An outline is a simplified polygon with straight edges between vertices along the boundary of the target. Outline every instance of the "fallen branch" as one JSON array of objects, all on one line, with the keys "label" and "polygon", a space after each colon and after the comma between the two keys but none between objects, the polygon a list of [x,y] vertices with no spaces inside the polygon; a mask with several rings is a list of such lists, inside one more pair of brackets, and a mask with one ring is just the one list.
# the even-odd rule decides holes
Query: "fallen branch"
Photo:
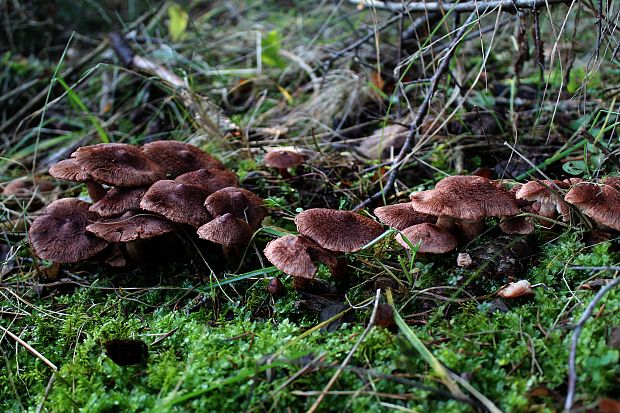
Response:
[{"label": "fallen branch", "polygon": [[608,292],[615,287],[620,284],[620,276],[617,276],[608,284],[599,290],[587,307],[580,319],[573,327],[573,335],[571,341],[569,360],[568,389],[564,409],[567,413],[571,411],[573,404],[575,393],[577,379],[576,364],[576,359],[577,347],[580,335],[587,321],[591,316],[596,306],[605,295]]},{"label": "fallen branch", "polygon": [[355,210],[367,207],[386,194],[392,191],[399,171],[418,134],[419,129],[425,120],[429,110],[431,101],[437,89],[440,79],[448,68],[452,57],[458,45],[466,34],[469,27],[474,21],[478,14],[474,12],[470,14],[466,21],[459,29],[442,59],[443,59],[431,79],[429,89],[425,97],[416,114],[415,118],[411,124],[409,132],[401,149],[396,158],[392,163],[392,167],[387,174],[388,179],[383,189],[374,194],[354,208]]},{"label": "fallen branch", "polygon": [[395,12],[400,12],[405,11],[410,13],[421,12],[446,12],[450,11],[458,13],[465,12],[470,12],[483,13],[491,10],[497,8],[505,12],[514,13],[522,9],[526,9],[535,10],[548,5],[572,2],[569,0],[503,0],[481,1],[451,2],[388,2],[373,0],[349,0],[350,3],[358,5],[362,4],[368,7],[387,10]]},{"label": "fallen branch", "polygon": [[54,371],[58,371],[58,367],[55,365],[39,352],[19,337],[0,325],[0,329],[29,351],[31,353],[42,361]]}]

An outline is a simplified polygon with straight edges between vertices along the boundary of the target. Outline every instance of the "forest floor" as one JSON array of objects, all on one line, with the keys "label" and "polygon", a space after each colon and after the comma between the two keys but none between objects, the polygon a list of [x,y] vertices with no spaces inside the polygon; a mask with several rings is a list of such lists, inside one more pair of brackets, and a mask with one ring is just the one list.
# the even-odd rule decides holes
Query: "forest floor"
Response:
[{"label": "forest floor", "polygon": [[[535,178],[580,178],[593,180],[618,174],[620,65],[617,54],[620,5],[616,2],[543,2],[536,11],[500,8],[401,12],[358,1],[287,1],[83,2],[18,0],[3,3],[0,37],[0,184],[28,175],[54,183],[54,190],[24,199],[2,196],[0,254],[0,411],[63,412],[273,411],[552,412],[566,409],[571,341],[576,336],[574,411],[620,412],[620,288],[600,289],[620,274],[620,240],[618,233],[597,230],[580,214],[527,236],[502,236],[496,219],[488,219],[485,233],[455,252],[441,255],[411,254],[395,242],[392,231],[360,252],[345,255],[347,275],[336,280],[323,265],[317,277],[326,283],[304,292],[293,289],[292,279],[269,264],[262,251],[278,235],[296,233],[295,214],[310,208],[354,209],[382,189],[405,138],[390,135],[390,129],[407,132],[425,98],[430,97],[428,112],[397,170],[393,187],[361,211],[371,217],[373,206],[407,201],[411,193],[432,188],[443,176],[480,173],[513,183]],[[54,180],[45,174],[50,165],[68,157],[79,146],[105,142],[140,144],[161,139],[189,141],[219,158],[238,175],[242,186],[264,198],[271,211],[235,269],[186,238],[187,252],[159,251],[152,260],[118,270],[91,263],[56,265],[33,255],[26,230],[47,203],[66,196],[88,196],[83,186]],[[261,163],[267,149],[291,145],[304,154],[306,162],[286,178]],[[151,73],[127,65],[109,33],[121,34],[136,54],[156,64]],[[501,300],[496,293],[505,283],[524,278],[535,286],[533,295],[515,300]],[[397,324],[386,329],[368,323],[379,302],[393,304]],[[268,281],[277,275],[285,285],[285,296],[277,298],[267,292]],[[480,258],[473,268],[456,267],[458,251]],[[171,72],[186,84],[180,88],[161,78]],[[574,328],[599,290],[592,314]],[[122,358],[142,357],[142,362],[124,367]]]}]

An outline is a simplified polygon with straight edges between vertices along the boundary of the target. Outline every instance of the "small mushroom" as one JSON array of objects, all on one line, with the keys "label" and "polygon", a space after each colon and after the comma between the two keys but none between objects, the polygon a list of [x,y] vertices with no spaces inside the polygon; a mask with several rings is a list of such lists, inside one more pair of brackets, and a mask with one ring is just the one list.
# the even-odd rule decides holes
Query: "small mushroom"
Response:
[{"label": "small mushroom", "polygon": [[200,227],[197,232],[200,238],[222,245],[224,255],[228,262],[232,263],[237,260],[240,255],[242,247],[248,244],[252,237],[252,229],[246,221],[235,217],[232,214],[228,213],[215,218]]},{"label": "small mushroom", "polygon": [[[118,143],[100,144],[78,148],[72,155],[76,160],[78,165],[88,174],[101,183],[112,186],[125,187],[132,187],[147,186],[164,177],[164,173],[159,164],[148,158],[141,147],[133,145]],[[161,165],[166,165],[162,161]]]},{"label": "small mushroom", "polygon": [[29,240],[36,255],[41,258],[60,263],[70,263],[80,261],[92,257],[105,248],[109,244],[104,240],[99,238],[86,231],[87,224],[98,219],[98,215],[88,210],[89,204],[75,198],[65,198],[52,202],[46,209],[43,215],[36,218],[29,229]]},{"label": "small mushroom", "polygon": [[577,207],[586,215],[599,224],[609,227],[620,232],[620,185],[616,186],[616,179],[611,179],[611,185],[606,182],[610,180],[608,177],[601,185],[590,183],[581,183],[572,187],[565,197],[565,201]]},{"label": "small mushroom", "polygon": [[264,164],[268,167],[276,168],[279,171],[283,178],[287,179],[292,177],[287,168],[294,168],[302,164],[304,160],[303,156],[299,153],[295,151],[284,149],[276,149],[267,153],[264,158]]},{"label": "small mushroom", "polygon": [[97,202],[106,195],[106,189],[99,183],[95,181],[93,177],[82,169],[74,158],[63,160],[51,166],[48,172],[50,175],[58,179],[76,182],[80,182],[85,184],[89,195],[93,202]]},{"label": "small mushroom", "polygon": [[309,209],[300,213],[295,220],[299,233],[315,242],[320,246],[326,249],[339,252],[354,252],[359,250],[383,233],[383,229],[382,225],[371,219],[354,212],[320,208]]},{"label": "small mushroom", "polygon": [[132,241],[149,239],[163,235],[175,231],[174,225],[161,217],[143,213],[142,214],[131,211],[125,213],[121,217],[101,219],[94,223],[87,225],[86,230],[109,242],[114,242],[127,243]]},{"label": "small mushroom", "polygon": [[207,196],[221,189],[228,187],[236,187],[240,184],[235,173],[231,171],[218,169],[203,169],[205,168],[185,173],[175,178],[174,181],[178,183],[182,183],[196,188],[204,192]]},{"label": "small mushroom", "polygon": [[424,253],[439,254],[448,252],[456,248],[457,244],[457,239],[448,231],[436,225],[427,223],[421,223],[407,228],[395,237],[397,242],[402,245],[405,249],[410,250],[409,244],[403,238],[405,236],[414,247],[419,243],[418,253]]},{"label": "small mushroom", "polygon": [[556,218],[556,211],[562,216],[565,221],[569,217],[570,209],[568,205],[562,198],[558,191],[561,189],[567,189],[570,185],[561,181],[553,181],[546,180],[542,181],[531,181],[526,183],[515,193],[517,199],[524,199],[530,201],[538,202],[540,205],[539,215],[548,218]]},{"label": "small mushroom", "polygon": [[203,204],[205,197],[203,192],[184,184],[177,183],[172,180],[161,180],[152,185],[144,195],[140,202],[140,208],[144,210],[154,212],[165,217],[174,222],[191,225],[197,228],[211,220],[211,216]]},{"label": "small mushroom", "polygon": [[335,256],[310,240],[302,236],[287,235],[276,239],[268,243],[264,251],[266,258],[274,265],[283,272],[297,277],[310,278],[314,278],[317,270],[314,262],[319,261],[331,266],[336,266],[336,260]]},{"label": "small mushroom", "polygon": [[523,296],[532,294],[531,284],[526,280],[521,280],[516,282],[512,283],[505,287],[501,289],[498,293],[499,296],[506,299],[510,299],[517,298]]},{"label": "small mushroom", "polygon": [[221,216],[227,213],[230,213],[237,218],[246,220],[253,230],[257,229],[260,226],[263,219],[267,214],[267,210],[262,199],[252,192],[242,188],[234,187],[228,187],[219,190],[213,193],[206,198],[204,205],[211,215],[215,217]]},{"label": "small mushroom", "polygon": [[516,216],[514,217],[502,218],[500,221],[499,226],[502,232],[506,234],[517,234],[524,235],[533,233],[535,229],[534,225],[526,220],[524,216]]},{"label": "small mushroom", "polygon": [[218,160],[204,151],[193,145],[183,142],[166,140],[164,141],[157,141],[146,144],[143,148],[146,156],[163,168],[167,179],[173,179],[185,173],[202,169],[217,169],[224,170],[225,166]]},{"label": "small mushroom", "polygon": [[397,204],[384,206],[376,208],[373,212],[379,219],[383,223],[399,230],[403,230],[408,227],[423,223],[435,223],[437,219],[435,216],[420,213],[415,211],[410,202]]},{"label": "small mushroom", "polygon": [[135,211],[140,209],[140,201],[149,188],[143,187],[141,188],[111,188],[105,196],[89,207],[90,211],[95,212],[103,217],[111,217],[123,214],[129,211]]}]

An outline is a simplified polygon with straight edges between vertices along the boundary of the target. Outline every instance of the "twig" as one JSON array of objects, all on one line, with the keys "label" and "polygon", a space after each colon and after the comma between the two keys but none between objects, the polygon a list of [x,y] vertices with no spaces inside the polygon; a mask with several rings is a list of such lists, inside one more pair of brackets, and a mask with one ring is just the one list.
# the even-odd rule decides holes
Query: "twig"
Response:
[{"label": "twig", "polygon": [[574,270],[598,271],[620,271],[620,266],[571,266],[573,267],[569,267],[569,269]]},{"label": "twig", "polygon": [[465,23],[460,27],[436,71],[431,78],[429,89],[425,97],[416,114],[415,118],[411,124],[409,132],[401,149],[396,158],[392,163],[392,167],[387,174],[388,179],[383,189],[374,194],[354,208],[356,210],[369,206],[376,200],[382,197],[389,192],[392,191],[397,178],[398,172],[402,166],[404,160],[412,146],[420,128],[424,121],[428,113],[430,107],[430,103],[437,89],[439,81],[448,68],[452,57],[458,45],[463,38],[469,27],[473,22],[477,15],[475,12],[470,14]]},{"label": "twig", "polygon": [[[366,5],[373,8],[389,10],[395,12],[399,11],[416,12],[446,12],[450,11],[458,13],[465,12],[470,12],[483,13],[492,9],[500,7],[502,11],[513,13],[520,9],[535,9],[544,6],[561,3],[567,3],[571,0],[503,0],[481,1],[453,2],[387,2],[372,0],[363,0]],[[348,0],[352,3],[359,4],[361,0]]]},{"label": "twig", "polygon": [[569,360],[569,376],[568,389],[564,409],[565,412],[570,412],[572,408],[574,398],[577,379],[576,364],[576,356],[578,340],[585,324],[592,314],[596,306],[608,291],[620,284],[620,276],[617,276],[608,284],[599,290],[587,307],[580,319],[573,327],[573,335],[571,341]]},{"label": "twig", "polygon": [[312,406],[308,409],[306,413],[312,413],[316,411],[322,401],[345,368],[355,353],[358,348],[372,329],[374,325],[380,297],[381,290],[377,289],[375,298],[373,311],[367,326],[362,334],[351,349],[344,360],[318,397]]},{"label": "twig", "polygon": [[34,355],[55,371],[59,370],[55,365],[30,345],[14,334],[5,328],[1,326],[0,327],[3,331],[12,338]]}]

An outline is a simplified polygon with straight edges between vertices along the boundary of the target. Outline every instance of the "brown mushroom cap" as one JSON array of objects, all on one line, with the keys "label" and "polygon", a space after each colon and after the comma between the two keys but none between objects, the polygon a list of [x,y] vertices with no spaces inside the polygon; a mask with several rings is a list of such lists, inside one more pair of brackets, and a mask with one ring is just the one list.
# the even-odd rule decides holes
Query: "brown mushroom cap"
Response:
[{"label": "brown mushroom cap", "polygon": [[515,194],[518,199],[524,199],[530,201],[535,201],[540,203],[540,210],[539,215],[549,218],[554,218],[556,215],[556,211],[564,217],[568,216],[570,210],[566,202],[557,194],[557,188],[566,189],[571,185],[565,182],[544,180],[545,181],[530,181],[523,185]]},{"label": "brown mushroom cap", "polygon": [[304,211],[297,216],[295,220],[299,233],[309,238],[320,246],[329,250],[343,252],[355,252],[383,233],[383,229],[382,225],[371,219],[350,211],[343,211],[330,209],[317,208]]},{"label": "brown mushroom cap", "polygon": [[411,202],[414,209],[419,212],[436,216],[447,216],[459,219],[474,220],[479,220],[492,216],[511,216],[520,213],[512,194],[485,178],[477,176],[450,176],[438,182],[434,190],[424,191],[411,195]]},{"label": "brown mushroom cap", "polygon": [[48,173],[55,178],[69,181],[80,182],[85,182],[93,178],[87,172],[82,169],[75,158],[71,158],[69,159],[63,160],[55,164],[50,167]]},{"label": "brown mushroom cap", "polygon": [[172,180],[161,180],[152,185],[145,194],[140,202],[140,208],[159,214],[174,222],[192,225],[197,228],[209,221],[211,217],[203,205],[205,196],[202,192],[188,185],[177,183]]},{"label": "brown mushroom cap", "polygon": [[591,183],[576,184],[565,196],[565,201],[576,206],[585,214],[598,223],[620,231],[620,189],[614,186],[605,184],[605,181],[601,186]]},{"label": "brown mushroom cap", "polygon": [[29,240],[36,255],[41,258],[60,263],[68,263],[75,262],[89,258],[101,251],[107,246],[107,242],[87,232],[86,227],[92,221],[96,220],[98,216],[88,210],[89,204],[75,198],[64,198],[51,203],[46,209],[44,214],[35,219],[29,230]]},{"label": "brown mushroom cap", "polygon": [[112,143],[108,144],[100,144],[78,148],[72,155],[82,169],[97,181],[111,186],[130,187],[147,186],[164,177],[163,171],[157,163],[148,158],[140,147],[132,145],[119,143]]},{"label": "brown mushroom cap", "polygon": [[149,214],[140,214],[130,211],[119,217],[108,219],[101,219],[94,223],[87,226],[86,229],[97,236],[109,242],[120,242],[124,243],[139,240],[145,240],[169,233],[175,230],[174,224],[160,217]]},{"label": "brown mushroom cap", "polygon": [[229,187],[218,190],[207,197],[204,204],[207,210],[215,217],[230,213],[237,218],[246,220],[253,230],[259,227],[263,219],[267,214],[267,210],[262,199],[252,192],[239,187]]},{"label": "brown mushroom cap", "polygon": [[143,187],[141,188],[113,188],[109,190],[105,196],[90,206],[89,210],[98,214],[103,217],[111,217],[119,215],[129,211],[134,211],[140,209],[140,200],[149,188]]},{"label": "brown mushroom cap", "polygon": [[400,230],[403,230],[408,227],[426,222],[429,223],[435,223],[436,217],[414,211],[414,210],[410,202],[380,207],[376,208],[373,212],[379,219],[383,223]]},{"label": "brown mushroom cap", "polygon": [[146,144],[143,148],[146,155],[152,160],[163,167],[167,178],[172,179],[182,174],[200,169],[225,169],[225,166],[218,160],[204,151],[193,145],[184,142],[167,140],[165,141],[157,141]]},{"label": "brown mushroom cap", "polygon": [[457,239],[448,231],[433,224],[423,223],[404,229],[401,234],[396,235],[397,242],[402,245],[406,250],[411,248],[403,238],[404,235],[414,247],[419,243],[418,253],[446,253],[457,247]]},{"label": "brown mushroom cap", "polygon": [[200,227],[197,232],[199,237],[206,240],[219,244],[227,246],[238,245],[245,245],[251,240],[252,234],[252,229],[246,221],[236,218],[232,214],[228,213],[215,218]]},{"label": "brown mushroom cap", "polygon": [[18,178],[9,182],[4,188],[1,195],[8,196],[13,196],[17,197],[30,196],[36,191],[41,192],[51,192],[56,187],[51,182],[40,180],[33,181],[31,178]]},{"label": "brown mushroom cap", "polygon": [[239,183],[237,176],[234,172],[226,170],[216,169],[203,169],[205,168],[185,173],[175,178],[174,181],[195,187],[205,193],[205,195],[209,195],[221,189],[228,187],[237,187]]},{"label": "brown mushroom cap", "polygon": [[519,216],[515,216],[517,217],[503,218],[500,221],[499,226],[502,232],[506,234],[519,234],[524,235],[533,233],[535,229],[534,225],[526,220],[525,217]]},{"label": "brown mushroom cap", "polygon": [[278,150],[273,150],[267,153],[264,158],[264,164],[269,167],[280,169],[294,168],[302,164],[304,160],[303,156],[299,153],[294,151],[282,149],[276,149]]},{"label": "brown mushroom cap", "polygon": [[288,235],[276,239],[268,243],[264,251],[266,258],[274,265],[283,272],[297,277],[314,278],[317,269],[308,251],[307,242],[301,237],[292,235]]}]

